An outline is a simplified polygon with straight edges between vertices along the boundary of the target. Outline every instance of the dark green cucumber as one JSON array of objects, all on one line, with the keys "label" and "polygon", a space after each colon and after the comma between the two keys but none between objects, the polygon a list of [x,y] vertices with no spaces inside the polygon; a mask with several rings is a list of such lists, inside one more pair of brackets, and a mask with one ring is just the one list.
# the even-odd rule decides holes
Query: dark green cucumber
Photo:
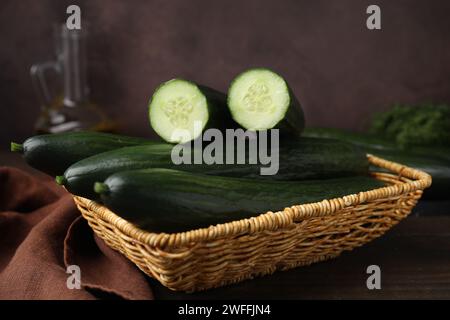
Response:
[{"label": "dark green cucumber", "polygon": [[70,165],[80,160],[99,153],[123,147],[144,144],[153,143],[143,138],[131,137],[113,134],[90,132],[71,132],[67,133],[39,135],[28,138],[23,144],[11,143],[11,150],[15,152],[19,152],[23,153],[25,161],[32,167],[53,176],[62,174]]},{"label": "dark green cucumber", "polygon": [[424,171],[431,175],[433,180],[432,185],[426,189],[423,196],[425,199],[442,200],[448,200],[450,196],[450,152],[448,153],[439,148],[430,148],[420,147],[411,148],[406,151],[400,149],[394,144],[369,135],[354,133],[338,129],[316,128],[312,129],[308,128],[305,131],[305,135],[313,137],[332,137],[355,144],[367,152],[388,160],[400,163],[413,168]]},{"label": "dark green cucumber", "polygon": [[73,194],[92,199],[96,199],[97,195],[93,189],[93,184],[97,181],[101,181],[107,178],[108,176],[120,171],[159,167],[169,167],[172,165],[171,156],[171,151],[174,145],[166,144],[154,144],[152,145],[145,145],[120,148],[89,157],[72,164],[61,176],[56,176],[56,182],[61,185],[64,185],[67,190]]},{"label": "dark green cucumber", "polygon": [[203,131],[209,128],[216,128],[220,129],[233,128],[237,126],[232,120],[226,105],[226,95],[213,89],[182,79],[173,79],[160,85],[155,91],[149,104],[149,113],[150,123],[152,127],[159,136],[166,141],[172,143],[183,143],[196,139],[201,135]]},{"label": "dark green cucumber", "polygon": [[416,146],[407,148],[407,150],[401,148],[395,143],[371,134],[359,133],[348,131],[348,130],[332,128],[305,128],[304,132],[304,136],[307,137],[326,138],[337,139],[351,143],[362,147],[366,149],[375,150],[398,151],[416,155],[437,158],[448,161],[450,162],[450,148],[440,147],[430,147]]},{"label": "dark green cucumber", "polygon": [[273,164],[263,165],[259,162],[255,164],[250,164],[248,153],[244,164],[187,164],[175,165],[171,158],[172,145],[156,145],[128,147],[107,152],[84,159],[70,166],[65,172],[63,177],[58,177],[57,181],[65,186],[71,193],[88,198],[95,199],[95,194],[92,188],[94,181],[102,181],[112,174],[120,171],[153,168],[174,168],[190,172],[195,172],[213,175],[273,180],[296,180],[333,178],[367,173],[369,165],[365,153],[348,143],[331,139],[302,138],[286,144],[282,147],[273,151],[279,153],[278,166],[278,172],[274,175],[261,175],[261,168],[265,168]]},{"label": "dark green cucumber", "polygon": [[253,217],[268,211],[277,211],[293,205],[304,204],[361,192],[383,187],[384,183],[373,178],[362,176],[323,180],[294,182],[278,181],[260,181],[252,179],[223,177],[189,173],[170,169],[148,169],[144,170],[119,172],[109,177],[103,182],[95,183],[95,191],[100,193],[103,203],[111,210],[125,219],[144,229],[154,232],[164,232],[168,233],[185,231],[240,219]]},{"label": "dark green cucumber", "polygon": [[228,93],[228,106],[234,120],[244,128],[252,131],[265,130],[274,128],[278,128],[283,132],[288,132],[296,136],[300,136],[304,127],[304,115],[300,104],[284,79],[273,71],[262,68],[256,68],[247,70],[236,77],[231,84]]},{"label": "dark green cucumber", "polygon": [[304,136],[308,137],[323,138],[329,138],[342,140],[357,145],[364,147],[369,147],[373,149],[398,149],[394,143],[384,140],[375,136],[370,135],[362,133],[358,133],[350,131],[344,129],[330,128],[313,128],[307,127],[304,131]]}]

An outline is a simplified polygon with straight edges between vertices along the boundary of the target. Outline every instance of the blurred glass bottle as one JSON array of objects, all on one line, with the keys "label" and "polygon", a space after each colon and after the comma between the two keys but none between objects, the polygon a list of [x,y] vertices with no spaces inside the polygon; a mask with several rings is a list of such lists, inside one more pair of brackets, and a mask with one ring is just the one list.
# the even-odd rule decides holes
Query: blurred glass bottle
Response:
[{"label": "blurred glass bottle", "polygon": [[30,70],[32,81],[41,104],[41,112],[35,126],[36,133],[56,133],[70,131],[89,130],[110,132],[115,131],[115,125],[98,106],[89,100],[89,87],[87,83],[87,60],[86,56],[87,32],[85,25],[81,30],[69,30],[64,23],[55,27],[56,60],[33,65]]}]

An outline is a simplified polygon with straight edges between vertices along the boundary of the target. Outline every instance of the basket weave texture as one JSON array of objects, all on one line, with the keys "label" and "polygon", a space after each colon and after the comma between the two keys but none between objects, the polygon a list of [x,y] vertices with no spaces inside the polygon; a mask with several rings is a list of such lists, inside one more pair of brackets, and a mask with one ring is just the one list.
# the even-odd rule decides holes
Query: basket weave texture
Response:
[{"label": "basket weave texture", "polygon": [[74,196],[74,200],[82,214],[96,234],[111,247],[120,252],[133,262],[144,272],[172,290],[192,292],[225,285],[287,269],[310,264],[336,257],[342,252],[358,247],[380,236],[408,215],[421,197],[423,189],[431,185],[431,177],[426,173],[370,155],[368,155],[369,162],[374,166],[382,168],[384,172],[372,172],[373,177],[386,182],[389,186],[369,191],[314,203],[293,206],[278,212],[269,212],[255,217],[186,232],[169,234],[161,233],[152,233],[141,230],[96,202],[80,197]]}]

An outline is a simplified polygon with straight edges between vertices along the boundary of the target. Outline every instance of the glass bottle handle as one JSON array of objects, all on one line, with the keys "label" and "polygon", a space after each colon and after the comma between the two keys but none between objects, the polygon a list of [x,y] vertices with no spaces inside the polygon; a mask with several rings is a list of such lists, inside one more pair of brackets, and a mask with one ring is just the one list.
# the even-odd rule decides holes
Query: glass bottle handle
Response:
[{"label": "glass bottle handle", "polygon": [[61,67],[59,62],[55,61],[48,61],[46,62],[32,65],[30,69],[30,73],[34,88],[39,99],[41,104],[43,107],[51,105],[55,97],[52,97],[49,87],[47,79],[47,73],[52,70],[60,76],[62,72]]}]

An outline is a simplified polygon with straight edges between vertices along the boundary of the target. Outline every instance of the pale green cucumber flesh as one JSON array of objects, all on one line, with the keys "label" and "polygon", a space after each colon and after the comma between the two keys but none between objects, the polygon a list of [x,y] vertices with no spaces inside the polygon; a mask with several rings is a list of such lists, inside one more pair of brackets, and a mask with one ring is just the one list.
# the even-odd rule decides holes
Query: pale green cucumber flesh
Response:
[{"label": "pale green cucumber flesh", "polygon": [[209,119],[208,101],[196,84],[182,79],[173,79],[162,84],[154,93],[149,106],[149,116],[151,125],[157,134],[166,141],[172,143],[183,143],[197,138],[205,127]]},{"label": "pale green cucumber flesh", "polygon": [[244,128],[255,131],[274,128],[280,121],[284,119],[291,103],[291,99],[288,86],[282,77],[271,71],[266,69],[251,69],[239,75],[233,82],[230,87],[228,94],[228,105],[233,118],[238,123]]}]

